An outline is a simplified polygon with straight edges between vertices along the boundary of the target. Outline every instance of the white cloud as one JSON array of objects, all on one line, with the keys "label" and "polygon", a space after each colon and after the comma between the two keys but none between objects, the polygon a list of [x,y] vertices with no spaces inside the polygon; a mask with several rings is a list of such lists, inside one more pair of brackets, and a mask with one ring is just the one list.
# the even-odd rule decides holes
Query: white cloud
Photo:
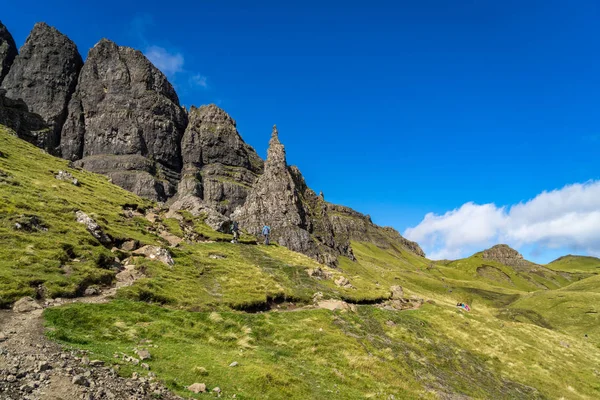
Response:
[{"label": "white cloud", "polygon": [[560,189],[541,193],[531,200],[508,207],[498,207],[493,204],[479,205],[471,202],[442,215],[430,213],[426,215],[421,223],[415,227],[406,229],[404,236],[421,244],[431,259],[456,258],[463,257],[497,243],[506,243],[517,248],[526,245],[535,245],[541,248],[568,248],[596,255],[600,254],[600,181],[592,181],[587,183],[568,185]]},{"label": "white cloud", "polygon": [[200,74],[196,74],[190,77],[190,84],[194,86],[198,86],[203,88],[207,88],[208,86],[207,81],[207,77],[204,76]]},{"label": "white cloud", "polygon": [[155,46],[149,46],[145,53],[146,57],[159,69],[168,76],[171,76],[179,72],[183,71],[184,59],[183,55],[180,53],[172,53],[163,47]]}]

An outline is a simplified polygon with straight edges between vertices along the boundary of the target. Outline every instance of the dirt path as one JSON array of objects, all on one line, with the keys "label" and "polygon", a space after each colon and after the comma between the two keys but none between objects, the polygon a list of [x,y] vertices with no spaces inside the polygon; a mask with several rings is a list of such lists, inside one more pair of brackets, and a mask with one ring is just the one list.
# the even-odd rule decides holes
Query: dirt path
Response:
[{"label": "dirt path", "polygon": [[[65,350],[58,344],[47,339],[44,333],[42,310],[39,305],[34,309],[21,313],[5,310],[0,310],[0,400],[73,400],[77,399],[94,400],[106,399],[111,400],[163,399],[172,400],[181,398],[172,394],[158,382],[154,380],[152,371],[145,377],[120,378],[112,367],[104,366],[99,360],[91,360],[83,354]],[[103,303],[108,301],[115,295],[118,288],[132,284],[136,280],[135,271],[128,271],[133,274],[117,281],[117,285],[107,289],[98,295],[94,296],[50,302],[45,306],[50,307],[76,302],[87,303]],[[38,303],[28,304],[33,308]]]}]

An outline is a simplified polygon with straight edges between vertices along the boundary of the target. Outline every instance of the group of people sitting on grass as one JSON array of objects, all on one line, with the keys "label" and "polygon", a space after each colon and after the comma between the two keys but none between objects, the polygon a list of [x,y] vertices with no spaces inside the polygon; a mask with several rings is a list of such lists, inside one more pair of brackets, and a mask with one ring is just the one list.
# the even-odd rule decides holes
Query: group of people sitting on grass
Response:
[{"label": "group of people sitting on grass", "polygon": [[459,302],[461,303],[457,303],[457,307],[463,309],[468,312],[472,310],[471,309],[469,305],[465,303]]},{"label": "group of people sitting on grass", "polygon": [[[237,221],[233,221],[231,225],[231,232],[233,235],[233,239],[230,243],[238,243],[240,235],[239,226],[239,225]],[[264,238],[264,244],[269,246],[270,242],[270,233],[271,229],[269,225],[264,225],[261,232]]]}]

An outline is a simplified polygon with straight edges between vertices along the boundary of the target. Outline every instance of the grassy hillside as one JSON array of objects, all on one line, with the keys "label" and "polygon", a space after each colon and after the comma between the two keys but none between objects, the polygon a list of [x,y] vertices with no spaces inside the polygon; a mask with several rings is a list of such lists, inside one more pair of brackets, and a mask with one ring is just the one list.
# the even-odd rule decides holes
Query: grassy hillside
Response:
[{"label": "grassy hillside", "polygon": [[575,272],[592,273],[596,273],[600,274],[600,259],[595,257],[569,255],[558,258],[546,266],[556,271]]},{"label": "grassy hillside", "polygon": [[[274,399],[447,398],[463,396],[500,399],[535,398],[591,399],[600,397],[600,347],[594,304],[598,304],[599,277],[542,270],[525,273],[477,257],[441,264],[419,257],[399,246],[382,249],[371,243],[352,242],[357,262],[342,257],[337,270],[318,265],[311,259],[278,246],[260,246],[247,236],[242,244],[229,244],[230,235],[214,232],[199,219],[186,214],[174,216],[110,184],[106,178],[68,167],[67,162],[49,156],[0,128],[0,300],[5,307],[24,295],[54,297],[79,295],[89,285],[110,285],[117,271],[113,257],[125,258],[131,255],[123,250],[112,252],[91,236],[75,219],[75,211],[81,210],[94,218],[117,245],[128,239],[168,248],[167,242],[158,235],[158,226],[183,239],[193,232],[199,237],[169,249],[175,264],[171,266],[139,256],[130,260],[142,277],[132,285],[118,290],[116,299],[105,304],[78,303],[44,310],[49,336],[68,346],[91,351],[91,357],[120,365],[120,373],[148,375],[148,371],[113,355],[134,355],[134,348],[147,348],[153,356],[147,363],[158,378],[182,395],[192,396],[184,387],[198,381],[223,389],[223,398],[252,399]],[[314,298],[346,300],[350,304],[335,312],[315,306]],[[14,228],[17,221],[35,216],[44,229],[29,231]],[[67,170],[81,182],[81,187],[53,177],[58,170]],[[405,301],[390,302],[392,286],[403,286]],[[133,205],[139,210],[153,209],[152,219],[123,211]],[[468,314],[455,307],[458,301],[470,302],[474,310]],[[311,277],[308,272],[321,267],[323,278]],[[343,276],[350,284],[340,288],[334,281]],[[411,309],[397,311],[398,302]]]}]

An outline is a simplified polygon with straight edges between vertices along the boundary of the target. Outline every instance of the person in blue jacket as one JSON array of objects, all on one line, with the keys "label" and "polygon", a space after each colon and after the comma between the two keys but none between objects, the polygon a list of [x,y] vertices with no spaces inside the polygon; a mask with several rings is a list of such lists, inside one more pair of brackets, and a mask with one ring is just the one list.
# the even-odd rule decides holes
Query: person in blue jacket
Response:
[{"label": "person in blue jacket", "polygon": [[262,233],[265,239],[265,245],[269,245],[270,244],[269,240],[270,232],[271,228],[267,225],[265,225],[262,229]]}]

